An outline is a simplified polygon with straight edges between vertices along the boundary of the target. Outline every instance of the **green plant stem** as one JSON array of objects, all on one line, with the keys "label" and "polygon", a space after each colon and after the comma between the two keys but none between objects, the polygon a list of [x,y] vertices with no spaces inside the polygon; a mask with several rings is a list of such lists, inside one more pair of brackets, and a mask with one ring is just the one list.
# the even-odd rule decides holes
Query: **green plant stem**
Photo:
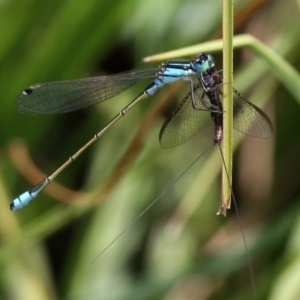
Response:
[{"label": "green plant stem", "polygon": [[[300,104],[300,77],[297,70],[290,64],[273,50],[267,46],[250,34],[243,34],[233,37],[233,47],[238,48],[247,47],[251,50],[264,61],[279,81],[284,85]],[[158,54],[144,58],[145,62],[170,59],[178,57],[183,57],[191,55],[195,55],[208,50],[209,48],[210,52],[216,52],[223,49],[223,39],[213,41],[200,44],[171,51],[160,54]]]},{"label": "green plant stem", "polygon": [[232,158],[233,140],[232,136],[233,120],[233,92],[232,88],[233,76],[233,0],[223,0],[223,82],[227,83],[223,87],[223,109],[225,112],[223,115],[223,144],[224,164],[226,165],[227,169],[223,165],[222,174],[222,194],[221,203],[218,212],[220,214],[226,215],[226,211],[229,207],[230,209],[231,197],[232,163]]}]

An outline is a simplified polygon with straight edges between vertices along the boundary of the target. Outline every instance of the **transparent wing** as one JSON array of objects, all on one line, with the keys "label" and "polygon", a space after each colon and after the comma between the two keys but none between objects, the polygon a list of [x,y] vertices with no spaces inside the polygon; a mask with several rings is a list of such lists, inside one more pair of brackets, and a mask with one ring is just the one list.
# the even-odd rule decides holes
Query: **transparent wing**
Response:
[{"label": "transparent wing", "polygon": [[174,147],[183,143],[187,141],[199,131],[201,130],[206,123],[210,118],[210,102],[206,95],[200,88],[194,88],[194,99],[198,109],[194,109],[192,105],[191,94],[190,91],[182,101],[174,113],[164,123],[160,131],[159,138],[162,148],[169,148]]},{"label": "transparent wing", "polygon": [[262,138],[268,139],[272,136],[273,129],[272,124],[270,120],[266,114],[259,108],[249,101],[237,91],[238,90],[233,89],[235,95],[234,96],[233,113],[234,117],[233,122],[233,127],[237,130],[245,134],[253,137]]},{"label": "transparent wing", "polygon": [[[159,138],[162,148],[170,148],[182,144],[188,140],[203,128],[203,127],[210,118],[210,113],[209,109],[211,105],[209,100],[205,93],[199,88],[194,89],[194,96],[197,107],[195,110],[192,105],[191,92],[187,94],[171,117],[167,119],[160,130]],[[234,118],[233,123],[233,127],[237,130],[247,135],[259,138],[271,138],[273,129],[271,121],[265,113],[259,108],[242,96],[237,90],[233,89],[234,93],[233,110]],[[220,91],[220,97],[222,94]]]},{"label": "transparent wing", "polygon": [[109,76],[104,76],[81,79],[76,80],[62,81],[38,84],[29,87],[22,92],[18,97],[16,101],[16,106],[21,112],[29,114],[53,114],[69,112],[83,108],[108,99],[118,94],[127,89],[142,79],[149,79],[154,78],[159,70],[159,68],[153,68],[155,69],[141,70],[134,70]]}]

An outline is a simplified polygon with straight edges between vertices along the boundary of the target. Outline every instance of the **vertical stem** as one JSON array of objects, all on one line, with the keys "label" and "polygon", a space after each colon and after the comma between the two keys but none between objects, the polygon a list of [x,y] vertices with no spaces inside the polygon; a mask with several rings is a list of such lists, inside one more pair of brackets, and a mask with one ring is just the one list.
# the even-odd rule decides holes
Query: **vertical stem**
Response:
[{"label": "vertical stem", "polygon": [[224,164],[227,166],[228,176],[227,178],[225,167],[223,165],[222,174],[222,198],[218,213],[218,214],[222,213],[225,217],[226,213],[226,209],[230,208],[231,198],[232,167],[232,152],[233,142],[232,138],[233,112],[233,92],[232,88],[233,76],[233,28],[234,0],[223,0],[223,83],[224,81],[223,90],[223,108],[224,112],[223,116],[223,142]]}]

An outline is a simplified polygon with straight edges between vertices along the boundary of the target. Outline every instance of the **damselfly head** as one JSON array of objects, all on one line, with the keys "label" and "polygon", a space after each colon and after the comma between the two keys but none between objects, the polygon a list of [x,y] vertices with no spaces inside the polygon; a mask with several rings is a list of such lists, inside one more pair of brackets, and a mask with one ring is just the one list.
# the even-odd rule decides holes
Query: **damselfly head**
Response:
[{"label": "damselfly head", "polygon": [[201,53],[197,58],[192,64],[196,71],[202,73],[215,66],[214,61],[211,55],[210,55],[206,53]]}]

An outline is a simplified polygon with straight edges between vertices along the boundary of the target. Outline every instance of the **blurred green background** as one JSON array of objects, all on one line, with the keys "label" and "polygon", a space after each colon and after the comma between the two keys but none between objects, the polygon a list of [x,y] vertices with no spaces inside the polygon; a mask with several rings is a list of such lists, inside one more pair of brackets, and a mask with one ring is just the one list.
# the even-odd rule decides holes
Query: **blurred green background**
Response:
[{"label": "blurred green background", "polygon": [[[102,104],[64,115],[42,116],[21,115],[16,109],[13,101],[26,86],[36,83],[110,74],[137,68],[148,68],[159,64],[143,64],[142,57],[220,38],[222,15],[221,1],[201,0],[134,0],[108,1],[102,0],[70,1],[0,0],[0,78],[1,92],[0,131],[1,137],[0,208],[0,260],[1,266],[0,299],[254,299],[244,245],[234,209],[229,210],[226,218],[216,215],[220,199],[221,171],[220,153],[216,147],[211,150],[116,242],[96,260],[97,255],[149,204],[173,181],[212,140],[214,126],[208,126],[195,137],[179,147],[166,150],[160,148],[158,134],[163,121],[188,91],[188,84],[177,84],[167,87],[132,110],[57,178],[62,187],[53,184],[27,207],[14,213],[9,210],[11,200],[44,178],[42,172],[49,174],[53,171],[98,131],[123,107],[142,91],[148,83],[143,83]],[[235,87],[269,115],[275,127],[272,140],[259,140],[236,133],[234,137],[242,140],[234,155],[233,187],[237,200],[252,261],[258,299],[300,299],[300,221],[300,159],[299,105],[285,88],[277,81],[261,59],[246,49],[235,51]],[[300,1],[266,0],[236,1],[235,33],[250,33],[274,50],[298,70],[300,66]],[[222,53],[214,53],[215,61],[221,70]]]}]

